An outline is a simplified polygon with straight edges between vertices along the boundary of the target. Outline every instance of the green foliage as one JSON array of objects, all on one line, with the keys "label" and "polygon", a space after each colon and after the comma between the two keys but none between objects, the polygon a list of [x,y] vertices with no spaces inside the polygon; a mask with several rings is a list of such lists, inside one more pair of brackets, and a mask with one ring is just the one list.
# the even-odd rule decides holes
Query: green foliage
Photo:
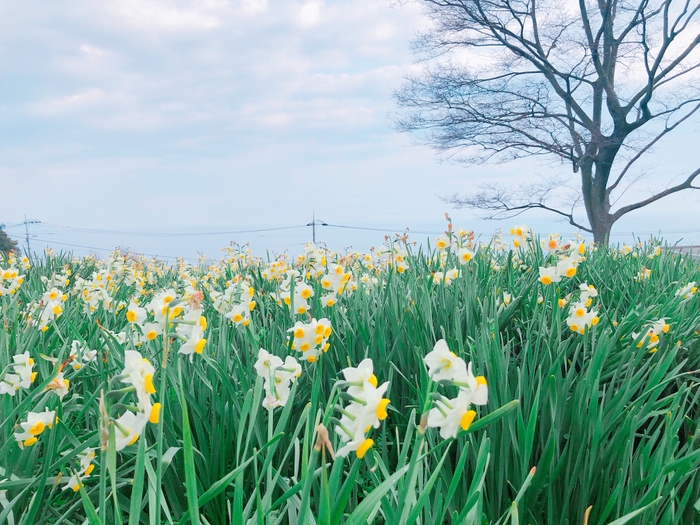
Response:
[{"label": "green foliage", "polygon": [[[157,399],[163,407],[159,424],[149,424],[137,443],[116,452],[112,424],[101,453],[99,392],[117,389],[126,349],[100,327],[120,332],[127,324],[120,301],[128,302],[135,288],[119,277],[112,286],[113,307],[101,304],[91,312],[74,288],[77,277],[89,279],[102,265],[91,259],[73,260],[66,255],[50,256],[25,272],[25,282],[13,296],[1,296],[0,367],[5,375],[11,356],[28,350],[37,363],[38,377],[31,389],[0,398],[0,485],[8,500],[0,511],[0,523],[259,524],[296,523],[345,524],[583,524],[658,523],[700,523],[700,379],[700,297],[677,297],[676,290],[700,277],[697,260],[644,246],[627,255],[609,250],[589,251],[574,278],[547,286],[537,282],[537,268],[554,258],[538,249],[514,253],[482,248],[451,284],[433,283],[432,272],[442,270],[435,252],[408,255],[408,270],[400,275],[388,266],[374,273],[353,262],[352,272],[378,275],[381,285],[368,286],[359,281],[355,293],[342,295],[335,306],[322,308],[318,281],[310,310],[314,318],[328,317],[333,327],[330,349],[313,364],[307,363],[284,408],[263,409],[263,386],[253,367],[260,346],[284,358],[290,351],[288,330],[298,318],[272,299],[279,283],[262,278],[259,266],[227,261],[213,270],[204,264],[190,270],[204,291],[204,314],[209,321],[205,351],[190,363],[167,334],[137,348],[156,368]],[[372,357],[379,382],[391,381],[389,416],[373,435],[374,447],[362,458],[331,458],[328,449],[317,446],[316,427],[323,422],[336,449],[340,445],[330,420],[337,395],[334,385],[344,367]],[[422,360],[440,337],[489,381],[489,401],[468,431],[447,442],[419,423],[428,406],[429,378]],[[237,327],[214,309],[206,283],[219,290],[238,273],[250,276],[258,302],[248,327]],[[599,288],[600,323],[582,335],[569,331],[557,300],[575,292],[583,281]],[[42,333],[26,319],[27,306],[47,291],[41,276],[52,277],[67,268],[72,271],[62,314]],[[97,361],[78,370],[64,369],[71,388],[63,400],[43,389],[67,357],[74,338],[101,352]],[[11,433],[28,412],[46,408],[56,409],[60,421],[33,446],[20,450]],[[151,292],[174,285],[184,290],[183,269],[140,261],[147,302]],[[97,447],[96,468],[75,493],[61,486],[76,467],[76,456],[87,447]],[[631,334],[664,317],[671,327],[653,351]],[[650,279],[636,280],[643,266],[652,270]],[[503,305],[503,291],[513,294],[510,305]],[[449,254],[447,268],[459,263]]]},{"label": "green foliage", "polygon": [[0,253],[8,254],[12,251],[17,249],[17,241],[11,239],[4,230],[4,224],[0,224]]}]

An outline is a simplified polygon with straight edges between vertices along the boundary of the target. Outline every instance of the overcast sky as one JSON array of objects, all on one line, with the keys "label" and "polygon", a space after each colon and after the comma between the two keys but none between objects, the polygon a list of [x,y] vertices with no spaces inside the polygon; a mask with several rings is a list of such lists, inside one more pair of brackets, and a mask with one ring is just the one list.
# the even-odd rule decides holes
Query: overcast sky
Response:
[{"label": "overcast sky", "polygon": [[[440,232],[444,227],[444,212],[450,211],[456,225],[488,234],[520,221],[542,232],[574,232],[570,226],[536,213],[514,221],[486,222],[471,211],[453,211],[437,196],[472,190],[480,183],[498,178],[510,181],[570,170],[526,160],[505,165],[469,167],[439,160],[432,151],[393,129],[391,117],[396,110],[391,93],[416,66],[409,48],[410,40],[426,23],[416,5],[394,6],[387,0],[288,1],[268,0],[222,0],[168,1],[161,0],[79,1],[2,2],[0,9],[0,218],[12,235],[24,235],[23,216],[43,222],[30,227],[32,248],[74,249],[79,254],[119,245],[150,254],[194,257],[199,251],[218,258],[218,248],[233,240],[250,244],[259,255],[265,250],[297,252],[311,236],[311,228],[224,235],[134,235],[130,232],[178,233],[232,231],[299,226],[311,222],[312,213],[329,224],[370,228]],[[631,232],[665,231],[668,240],[700,243],[700,192],[686,193],[628,216],[616,226],[614,240],[631,241]],[[658,158],[650,181],[678,178],[697,167],[697,121],[687,126]],[[320,226],[316,235],[334,249],[350,246],[363,250],[383,242],[382,232]],[[652,184],[641,181],[640,196]]]}]

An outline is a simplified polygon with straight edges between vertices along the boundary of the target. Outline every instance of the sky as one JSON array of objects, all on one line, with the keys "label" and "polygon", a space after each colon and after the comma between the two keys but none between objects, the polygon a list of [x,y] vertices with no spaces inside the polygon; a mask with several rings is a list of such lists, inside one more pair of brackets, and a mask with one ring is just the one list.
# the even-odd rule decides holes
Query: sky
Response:
[{"label": "sky", "polygon": [[[410,50],[411,39],[428,24],[417,4],[398,5],[388,0],[195,0],[79,0],[71,2],[2,2],[0,11],[0,221],[15,238],[25,241],[25,218],[41,222],[29,225],[31,249],[39,251],[48,245],[59,251],[105,255],[115,246],[164,257],[208,255],[216,258],[230,241],[250,245],[255,253],[299,252],[312,235],[312,216],[330,225],[317,227],[317,239],[336,251],[348,247],[362,251],[382,243],[384,235],[409,229],[414,240],[434,237],[445,228],[444,213],[449,212],[455,225],[490,237],[495,230],[524,222],[542,233],[573,234],[574,228],[547,214],[533,213],[502,222],[485,221],[473,210],[453,210],[439,197],[472,191],[482,183],[497,180],[514,183],[570,169],[529,159],[496,166],[467,166],[442,159],[411,136],[396,132],[392,119],[397,110],[392,94],[407,76],[420,68]],[[660,230],[668,241],[700,245],[700,192],[685,192],[625,217],[615,226],[613,241],[632,242],[634,232],[644,237]],[[695,170],[698,124],[693,121],[656,157],[652,176],[638,183],[638,195]]]}]

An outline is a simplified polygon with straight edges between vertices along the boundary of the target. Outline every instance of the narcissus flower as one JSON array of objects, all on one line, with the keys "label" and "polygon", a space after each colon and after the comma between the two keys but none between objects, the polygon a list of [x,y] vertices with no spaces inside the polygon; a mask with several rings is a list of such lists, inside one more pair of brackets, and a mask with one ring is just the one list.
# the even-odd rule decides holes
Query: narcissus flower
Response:
[{"label": "narcissus flower", "polygon": [[264,378],[264,388],[266,395],[263,401],[263,407],[271,409],[280,406],[285,406],[290,394],[291,386],[302,373],[301,365],[291,356],[287,356],[284,362],[278,357],[261,348],[258,353],[258,358],[254,366],[258,375]]},{"label": "narcissus flower", "polygon": [[539,280],[542,284],[547,285],[557,282],[560,282],[562,277],[557,271],[557,267],[539,267],[539,273],[540,277]]},{"label": "narcissus flower", "polygon": [[470,409],[471,405],[485,405],[488,400],[488,388],[486,380],[483,376],[474,376],[471,362],[467,365],[462,359],[451,353],[443,339],[436,343],[436,349],[424,358],[430,373],[434,380],[446,368],[453,371],[445,383],[459,387],[459,392],[456,398],[450,399],[439,393],[434,394],[433,407],[428,414],[427,423],[428,427],[439,427],[441,436],[445,439],[454,438],[460,430],[467,430],[476,416],[476,412]]},{"label": "narcissus flower", "polygon": [[37,442],[38,438],[46,428],[51,428],[56,419],[55,412],[45,409],[44,412],[28,412],[26,422],[20,422],[21,432],[16,432],[14,436],[20,448],[31,446]]},{"label": "narcissus flower", "polygon": [[13,367],[14,373],[7,373],[4,378],[0,381],[0,395],[5,394],[14,396],[16,391],[21,388],[28,389],[36,376],[36,372],[32,371],[34,364],[34,360],[29,356],[29,352],[24,352],[13,356],[14,363],[9,366]]},{"label": "narcissus flower", "polygon": [[460,429],[467,430],[473,421],[476,415],[475,410],[470,410],[471,398],[468,392],[461,390],[455,399],[451,399],[441,396],[435,401],[434,406],[429,412],[427,421],[428,427],[434,428],[436,427],[440,428],[440,434],[443,439],[455,438]]},{"label": "narcissus flower", "polygon": [[371,359],[365,359],[356,368],[350,367],[343,370],[346,382],[347,390],[346,395],[350,402],[346,407],[338,406],[338,410],[342,413],[341,419],[337,421],[336,430],[344,444],[338,451],[337,455],[342,457],[354,451],[361,459],[374,442],[365,435],[373,428],[378,428],[380,424],[388,415],[387,408],[391,401],[384,396],[389,386],[388,381],[378,386],[376,377],[373,373],[373,365]]},{"label": "narcissus flower", "polygon": [[71,489],[75,492],[79,492],[80,484],[84,479],[88,478],[94,469],[94,464],[91,464],[95,457],[94,449],[88,447],[87,449],[78,454],[76,459],[78,459],[80,463],[80,469],[69,477],[63,486],[63,490]]},{"label": "narcissus flower", "polygon": [[466,372],[466,363],[453,352],[449,350],[449,348],[445,340],[441,339],[434,346],[433,350],[424,357],[424,362],[428,368],[428,373],[434,381],[452,380],[462,371]]}]

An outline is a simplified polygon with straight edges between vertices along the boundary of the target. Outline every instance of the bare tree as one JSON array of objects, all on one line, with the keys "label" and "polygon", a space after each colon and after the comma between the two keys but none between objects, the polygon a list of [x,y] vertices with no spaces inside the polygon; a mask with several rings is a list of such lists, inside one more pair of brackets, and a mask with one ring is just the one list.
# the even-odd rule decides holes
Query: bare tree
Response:
[{"label": "bare tree", "polygon": [[[473,163],[504,162],[527,156],[544,155],[570,165],[577,182],[575,195],[570,195],[566,207],[550,204],[553,189],[562,187],[561,181],[512,189],[493,185],[475,194],[447,198],[457,206],[488,210],[493,218],[504,218],[533,208],[553,211],[592,235],[597,243],[607,243],[611,227],[621,216],[685,189],[700,189],[694,182],[700,171],[675,175],[683,180],[652,192],[650,197],[612,209],[623,190],[638,179],[641,161],[658,144],[700,109],[700,53],[700,2],[687,0],[416,0],[424,4],[432,26],[414,42],[415,50],[426,65],[423,72],[410,77],[395,96],[402,112],[396,122],[400,131],[419,131],[425,143],[460,160]],[[588,223],[574,219],[576,200],[583,201]]]}]

